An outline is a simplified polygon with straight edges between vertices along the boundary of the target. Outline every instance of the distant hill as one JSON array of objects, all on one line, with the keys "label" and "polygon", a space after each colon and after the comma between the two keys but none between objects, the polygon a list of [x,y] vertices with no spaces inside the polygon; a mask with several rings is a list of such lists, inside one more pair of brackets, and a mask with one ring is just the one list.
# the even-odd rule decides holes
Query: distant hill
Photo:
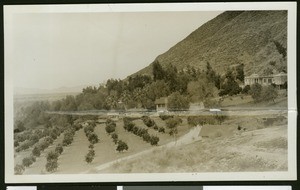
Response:
[{"label": "distant hill", "polygon": [[82,89],[86,87],[88,85],[80,85],[76,86],[68,87],[63,87],[52,89],[46,89],[28,88],[15,88],[14,90],[14,94],[17,95],[32,95],[49,94],[70,94],[79,93],[83,90]]},{"label": "distant hill", "polygon": [[[207,61],[219,74],[224,74],[228,67],[238,64],[244,64],[245,75],[251,75],[252,73],[263,74],[267,74],[279,72],[286,69],[287,65],[286,59],[279,53],[274,42],[275,41],[279,43],[285,48],[287,47],[287,11],[229,11],[221,14],[203,25],[193,32],[183,40],[171,48],[166,52],[158,56],[154,61],[158,61],[163,67],[170,63],[180,69],[184,69],[189,65],[201,69],[205,69]],[[152,63],[147,67],[134,74],[152,74]]]}]

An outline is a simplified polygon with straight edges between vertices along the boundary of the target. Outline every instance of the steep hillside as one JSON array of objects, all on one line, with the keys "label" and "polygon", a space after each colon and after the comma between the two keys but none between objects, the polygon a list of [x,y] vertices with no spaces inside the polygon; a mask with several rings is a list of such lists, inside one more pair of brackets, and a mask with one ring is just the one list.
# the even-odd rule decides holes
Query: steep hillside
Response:
[{"label": "steep hillside", "polygon": [[[227,67],[241,63],[245,65],[245,74],[249,75],[253,73],[263,74],[267,74],[271,72],[279,72],[286,69],[287,62],[278,51],[274,42],[279,42],[283,47],[287,47],[287,11],[229,11],[221,14],[203,25],[193,32],[183,40],[171,48],[163,54],[159,55],[156,59],[163,67],[168,64],[173,64],[179,69],[183,69],[190,65],[201,69],[205,69],[207,60],[217,72],[223,74]],[[152,69],[151,65],[138,72],[140,74],[151,74]]]}]

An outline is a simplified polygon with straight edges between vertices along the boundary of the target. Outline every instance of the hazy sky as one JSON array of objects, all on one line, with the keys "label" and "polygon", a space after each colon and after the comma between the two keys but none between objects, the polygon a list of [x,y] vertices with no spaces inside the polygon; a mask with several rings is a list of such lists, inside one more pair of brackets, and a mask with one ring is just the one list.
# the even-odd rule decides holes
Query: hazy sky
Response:
[{"label": "hazy sky", "polygon": [[163,53],[180,41],[204,23],[221,13],[219,12],[142,12],[138,13],[30,13],[14,14],[10,22],[5,25],[9,34],[9,38],[5,40],[9,46],[5,50],[9,59],[9,64],[13,64],[13,79],[15,88],[52,89],[63,87],[69,87],[81,85],[96,85],[110,78],[123,78],[143,68],[151,63],[158,55]]}]

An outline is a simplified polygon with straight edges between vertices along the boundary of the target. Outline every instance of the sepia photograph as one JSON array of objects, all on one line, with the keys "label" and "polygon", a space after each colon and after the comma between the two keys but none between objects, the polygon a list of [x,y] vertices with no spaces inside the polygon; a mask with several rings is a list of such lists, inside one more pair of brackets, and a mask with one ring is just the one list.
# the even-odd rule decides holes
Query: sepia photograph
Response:
[{"label": "sepia photograph", "polygon": [[296,178],[296,3],[248,3],[133,4],[55,5],[4,5],[5,91],[5,182],[23,183],[42,182],[68,182],[163,181],[258,180],[292,180]]}]

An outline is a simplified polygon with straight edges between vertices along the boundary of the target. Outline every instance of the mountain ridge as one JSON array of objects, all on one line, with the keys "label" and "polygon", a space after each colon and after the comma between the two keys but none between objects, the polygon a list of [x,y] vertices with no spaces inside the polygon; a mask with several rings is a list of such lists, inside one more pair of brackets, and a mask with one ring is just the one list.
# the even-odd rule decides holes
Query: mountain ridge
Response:
[{"label": "mountain ridge", "polygon": [[188,65],[200,69],[204,70],[208,61],[214,69],[220,74],[224,74],[227,68],[233,65],[240,64],[245,64],[245,75],[251,75],[252,73],[263,74],[268,74],[286,71],[286,61],[278,51],[273,41],[279,42],[283,47],[287,48],[287,11],[227,11],[207,22],[194,31],[163,54],[158,55],[154,61],[147,67],[133,74],[133,75],[140,74],[152,75],[152,64],[157,61],[164,67],[169,64],[176,66],[180,70],[185,69]]}]

